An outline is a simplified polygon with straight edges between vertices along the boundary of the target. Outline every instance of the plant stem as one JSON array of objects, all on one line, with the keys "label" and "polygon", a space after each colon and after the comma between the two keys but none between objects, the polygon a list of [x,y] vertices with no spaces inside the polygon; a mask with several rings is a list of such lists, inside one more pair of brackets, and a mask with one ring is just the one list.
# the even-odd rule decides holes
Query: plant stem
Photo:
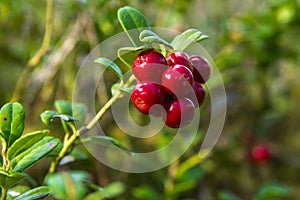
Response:
[{"label": "plant stem", "polygon": [[22,92],[24,88],[26,81],[32,70],[40,61],[42,57],[46,54],[49,48],[50,43],[52,35],[53,27],[53,0],[47,0],[46,17],[45,33],[44,35],[42,44],[40,48],[35,54],[28,62],[25,69],[24,69],[17,82],[14,92],[12,96],[11,101],[19,101],[22,95]]},{"label": "plant stem", "polygon": [[[80,128],[80,129],[76,131],[72,129],[73,131],[73,135],[66,140],[64,141],[64,145],[59,154],[51,163],[50,170],[49,168],[49,173],[53,173],[56,171],[60,161],[69,151],[71,147],[78,138],[82,132],[87,132],[92,129],[99,120],[103,117],[105,113],[117,99],[121,98],[123,96],[119,88],[113,95],[109,101],[104,105],[96,115],[87,125]],[[128,87],[134,80],[134,76],[131,76],[125,84],[120,83],[120,87]]]},{"label": "plant stem", "polygon": [[1,193],[2,191],[1,200],[6,200],[7,194],[7,188],[2,187],[2,190]]}]

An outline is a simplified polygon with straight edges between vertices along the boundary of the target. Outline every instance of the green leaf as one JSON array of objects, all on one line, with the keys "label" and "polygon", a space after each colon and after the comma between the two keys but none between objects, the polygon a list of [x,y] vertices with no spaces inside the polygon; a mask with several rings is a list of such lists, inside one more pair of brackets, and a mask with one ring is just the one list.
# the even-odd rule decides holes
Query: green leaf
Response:
[{"label": "green leaf", "polygon": [[21,194],[26,192],[30,190],[30,188],[28,186],[24,185],[18,185],[8,190],[7,195],[7,200],[12,200],[16,198],[16,197],[21,195]]},{"label": "green leaf", "polygon": [[115,197],[121,194],[125,191],[125,185],[123,183],[119,182],[116,182],[112,183],[103,188],[103,189],[93,193],[87,196],[84,200],[99,200],[108,198],[110,199]]},{"label": "green leaf", "polygon": [[20,154],[13,159],[11,163],[13,171],[18,172],[23,171],[34,164],[41,159],[49,154],[56,146],[59,142],[59,139],[47,136],[43,138],[43,139],[36,143],[25,151]]},{"label": "green leaf", "polygon": [[143,185],[141,186],[140,186],[135,189],[134,188],[133,194],[136,200],[137,199],[152,200],[163,199],[162,195],[158,192],[152,187],[147,185]]},{"label": "green leaf", "polygon": [[141,12],[134,8],[127,6],[123,7],[118,10],[118,19],[121,25],[124,30],[135,47],[142,45],[138,39],[141,32],[146,29],[150,30],[150,26],[149,23],[146,18]]},{"label": "green leaf", "polygon": [[239,200],[239,198],[237,196],[230,192],[226,191],[221,191],[219,192],[218,193],[218,199],[221,200]]},{"label": "green leaf", "polygon": [[163,39],[155,33],[153,31],[149,30],[144,30],[140,33],[139,37],[141,41],[146,43],[150,43],[150,47],[151,46],[157,49],[160,47],[156,44],[163,45],[168,49],[171,50],[173,50],[173,48],[170,43],[169,43]]},{"label": "green leaf", "polygon": [[290,190],[287,186],[279,184],[272,183],[270,184],[264,185],[258,192],[255,198],[255,200],[260,200],[279,199],[277,200],[285,198],[291,195],[291,191]]},{"label": "green leaf", "polygon": [[195,42],[199,42],[203,40],[208,39],[208,36],[204,34],[200,31],[196,29],[189,29],[178,35],[173,39],[173,40],[171,44],[173,46],[174,50],[178,51],[182,51],[185,49],[190,45]]},{"label": "green leaf", "polygon": [[98,142],[109,141],[113,143],[115,145],[119,147],[124,150],[129,152],[130,151],[129,148],[124,145],[118,140],[114,138],[106,136],[90,136],[92,137],[83,138],[85,139],[81,140],[82,143],[87,142]]},{"label": "green leaf", "polygon": [[51,191],[51,189],[50,188],[45,186],[40,186],[42,187],[38,187],[30,190],[22,194],[15,199],[16,200],[32,200],[41,199],[47,197]]},{"label": "green leaf", "polygon": [[51,110],[47,110],[42,113],[41,113],[40,117],[42,122],[46,125],[50,125],[50,124],[55,118],[59,118],[67,122],[69,121],[73,121],[77,120],[73,117],[69,115],[61,114],[58,113],[58,112]]},{"label": "green leaf", "polygon": [[125,47],[118,49],[118,58],[129,68],[127,69],[131,69],[131,67],[133,63],[135,57],[141,52],[149,49],[153,49],[153,47],[147,46],[141,46],[139,47]]},{"label": "green leaf", "polygon": [[8,161],[9,160],[11,160],[16,156],[24,151],[29,148],[37,142],[39,141],[47,135],[49,131],[48,130],[44,130],[42,131],[38,131],[30,133],[21,137],[15,141],[12,146],[8,149],[7,154]]},{"label": "green leaf", "polygon": [[81,123],[84,123],[86,116],[87,112],[87,108],[84,104],[78,103],[73,103],[72,106],[72,114],[74,115],[71,115]]},{"label": "green leaf", "polygon": [[1,170],[0,171],[0,186],[4,188],[8,188],[20,181],[25,177],[26,177],[26,174],[22,173],[14,172],[9,172],[11,173]]},{"label": "green leaf", "polygon": [[16,140],[22,135],[24,128],[25,112],[22,105],[19,103],[7,103],[1,108],[0,113],[0,136],[4,138],[9,148],[14,142]]},{"label": "green leaf", "polygon": [[48,175],[45,180],[45,182],[52,190],[52,194],[58,199],[69,199],[76,200],[83,199],[87,191],[87,189],[84,184],[85,181],[90,179],[90,175],[87,173],[83,171],[73,171],[69,172],[60,172],[53,174]]},{"label": "green leaf", "polygon": [[97,63],[99,63],[107,67],[113,71],[118,77],[119,78],[121,79],[123,76],[123,74],[119,67],[112,61],[106,58],[105,58],[99,57],[101,58],[98,58],[94,61]]},{"label": "green leaf", "polygon": [[66,115],[72,116],[72,105],[69,101],[63,100],[56,100],[54,104],[56,109],[58,112],[58,113]]},{"label": "green leaf", "polygon": [[73,162],[77,160],[86,160],[88,158],[86,154],[77,148],[76,148],[72,150],[70,154],[64,157],[63,158],[60,162],[59,165],[64,165],[68,163]]}]

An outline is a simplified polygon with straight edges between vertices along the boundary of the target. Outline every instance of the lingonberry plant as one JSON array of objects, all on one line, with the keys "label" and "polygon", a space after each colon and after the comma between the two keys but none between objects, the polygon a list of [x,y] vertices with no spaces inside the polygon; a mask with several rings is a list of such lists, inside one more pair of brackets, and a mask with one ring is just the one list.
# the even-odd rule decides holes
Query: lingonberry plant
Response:
[{"label": "lingonberry plant", "polygon": [[[52,195],[59,199],[103,199],[103,189],[93,184],[86,173],[74,171],[68,174],[57,171],[60,166],[69,162],[72,155],[76,160],[76,145],[88,141],[109,141],[127,152],[128,148],[115,138],[104,136],[91,136],[79,141],[80,135],[87,134],[103,116],[113,103],[122,97],[125,92],[131,93],[131,99],[135,107],[143,114],[152,114],[165,120],[166,127],[178,128],[188,125],[192,120],[197,108],[202,105],[205,97],[205,90],[203,85],[208,79],[210,75],[210,67],[206,59],[198,55],[188,55],[184,50],[191,44],[209,38],[197,29],[189,29],[178,35],[169,43],[153,32],[146,18],[136,9],[127,6],[119,9],[118,14],[119,21],[132,43],[133,47],[125,47],[118,50],[118,59],[132,71],[133,75],[129,79],[124,78],[122,70],[114,61],[101,57],[94,61],[110,68],[119,78],[119,82],[112,86],[112,95],[110,99],[89,122],[85,121],[87,110],[86,106],[80,103],[73,103],[63,100],[55,101],[55,110],[47,110],[41,114],[41,121],[48,126],[58,120],[65,132],[62,140],[47,135],[47,130],[38,131],[23,135],[25,111],[20,103],[8,103],[1,108],[0,117],[0,135],[2,147],[2,168],[0,172],[1,199],[40,199],[46,196],[52,191]],[[11,187],[26,177],[25,170],[47,155],[51,161],[49,172],[45,178],[45,186],[20,191],[19,189]],[[55,182],[68,177],[76,182],[74,196],[70,197],[64,191],[67,186],[61,187]],[[86,185],[97,191],[85,197],[87,191]],[[155,105],[159,105],[158,109],[150,109]]]}]

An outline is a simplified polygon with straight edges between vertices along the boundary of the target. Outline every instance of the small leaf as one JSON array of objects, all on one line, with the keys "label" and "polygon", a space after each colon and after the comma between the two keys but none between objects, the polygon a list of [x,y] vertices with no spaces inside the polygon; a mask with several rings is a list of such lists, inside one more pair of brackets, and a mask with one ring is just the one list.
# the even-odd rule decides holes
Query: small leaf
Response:
[{"label": "small leaf", "polygon": [[38,187],[30,190],[22,194],[15,199],[16,200],[32,200],[41,199],[46,197],[50,194],[51,190],[50,188],[45,186],[40,186],[42,187]]},{"label": "small leaf", "polygon": [[69,121],[73,121],[77,120],[73,117],[69,115],[60,114],[57,112],[51,110],[47,110],[42,113],[41,113],[40,117],[42,122],[46,125],[50,125],[50,124],[53,120],[55,118],[59,118],[67,122]]},{"label": "small leaf", "polygon": [[176,36],[173,40],[171,44],[174,48],[174,50],[178,51],[182,51],[188,47],[190,45],[195,42],[199,42],[208,38],[208,36],[204,34],[200,31],[196,29],[189,29],[179,35]]},{"label": "small leaf", "polygon": [[54,102],[55,107],[59,114],[62,114],[72,116],[72,105],[69,101],[63,100],[57,100],[56,102],[55,100],[55,104]]},{"label": "small leaf", "polygon": [[114,138],[106,136],[90,136],[92,137],[88,137],[80,141],[83,143],[86,142],[98,142],[109,141],[113,143],[115,145],[119,147],[125,151],[128,151],[129,153],[130,150],[118,140]]},{"label": "small leaf", "polygon": [[150,26],[149,23],[146,18],[141,12],[134,8],[127,6],[123,7],[118,10],[118,18],[121,25],[124,30],[135,47],[143,45],[136,39],[139,37],[140,32],[141,32],[146,29],[150,30]]},{"label": "small leaf", "polygon": [[8,200],[13,199],[17,198],[16,197],[21,195],[21,194],[26,192],[30,190],[30,188],[28,186],[24,185],[18,185],[8,190],[7,194],[7,198]]},{"label": "small leaf", "polygon": [[287,186],[279,184],[272,183],[270,184],[264,185],[258,192],[255,198],[255,200],[261,200],[278,199],[282,199],[286,197],[290,196],[291,192],[289,188]]},{"label": "small leaf", "polygon": [[81,123],[84,123],[86,116],[87,112],[87,108],[84,104],[78,103],[73,103],[72,106],[72,111],[73,115],[71,115]]},{"label": "small leaf", "polygon": [[164,45],[168,49],[173,50],[173,48],[170,43],[169,43],[163,39],[155,33],[153,31],[149,30],[145,30],[140,33],[139,37],[141,41],[146,43],[150,43],[151,46],[157,49],[157,45],[154,44],[159,44]]},{"label": "small leaf", "polygon": [[42,130],[44,131],[39,131],[33,132],[23,136],[16,140],[14,144],[8,149],[7,153],[7,157],[10,161],[11,160],[16,156],[24,151],[33,145],[47,135],[49,131],[47,130]]},{"label": "small leaf", "polygon": [[89,174],[83,171],[72,171],[70,172],[60,172],[53,174],[48,175],[45,180],[45,182],[52,190],[52,194],[58,199],[83,199],[83,198],[87,191],[87,189],[84,184],[85,181],[90,179],[90,178]]},{"label": "small leaf", "polygon": [[70,154],[64,157],[63,158],[60,162],[59,165],[64,165],[68,163],[73,162],[77,160],[86,160],[88,158],[86,154],[77,148],[76,148],[72,150]]},{"label": "small leaf", "polygon": [[106,58],[105,58],[99,57],[101,58],[98,58],[94,61],[97,63],[99,63],[107,67],[113,71],[120,79],[123,77],[123,74],[119,67],[112,61]]},{"label": "small leaf", "polygon": [[108,185],[101,190],[100,190],[89,195],[85,198],[83,199],[86,200],[105,199],[109,198],[110,199],[115,197],[121,194],[125,191],[125,185],[123,183],[119,182],[115,182]]},{"label": "small leaf", "polygon": [[225,191],[220,191],[218,194],[218,199],[221,200],[239,200],[239,198],[231,192]]},{"label": "small leaf", "polygon": [[20,181],[25,177],[26,177],[26,174],[22,173],[14,172],[9,172],[11,173],[1,170],[0,171],[0,186],[4,188],[8,188]]},{"label": "small leaf", "polygon": [[47,136],[43,138],[43,139],[36,143],[28,149],[17,156],[12,160],[11,164],[14,172],[18,172],[23,171],[34,164],[41,159],[46,156],[56,147],[59,142],[59,139]]},{"label": "small leaf", "polygon": [[24,128],[25,112],[22,105],[19,103],[7,103],[1,108],[0,113],[0,136],[4,138],[9,148],[14,142],[16,140],[22,135]]},{"label": "small leaf", "polygon": [[153,47],[147,46],[141,46],[139,47],[125,47],[118,49],[118,58],[129,68],[127,69],[131,69],[131,67],[133,63],[135,57],[141,52],[149,49],[153,49]]}]

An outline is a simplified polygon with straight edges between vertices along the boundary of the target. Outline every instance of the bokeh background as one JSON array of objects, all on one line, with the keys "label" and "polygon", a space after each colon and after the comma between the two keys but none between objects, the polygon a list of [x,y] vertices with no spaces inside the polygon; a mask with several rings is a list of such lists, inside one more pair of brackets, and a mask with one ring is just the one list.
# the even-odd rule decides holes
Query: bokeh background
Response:
[{"label": "bokeh background", "polygon": [[[52,109],[54,101],[61,99],[72,100],[73,85],[77,71],[83,59],[97,44],[109,37],[123,31],[117,19],[117,8],[127,5],[137,8],[147,17],[152,26],[173,29],[180,32],[195,27],[211,37],[201,43],[214,60],[223,77],[226,89],[228,106],[226,122],[221,137],[209,158],[201,161],[196,160],[209,118],[205,119],[205,114],[209,112],[209,106],[203,106],[201,116],[203,120],[199,129],[199,136],[189,150],[177,161],[171,165],[158,171],[141,174],[130,174],[117,171],[103,165],[86,152],[83,147],[79,147],[86,156],[61,168],[62,171],[82,170],[89,173],[93,182],[103,187],[113,183],[116,191],[115,199],[234,199],[279,199],[300,199],[300,66],[300,0],[267,0],[263,1],[249,0],[212,0],[208,1],[200,0],[96,0],[54,1],[52,36],[46,53],[35,66],[24,71],[29,61],[41,46],[45,29],[47,1],[22,1],[0,0],[0,105],[17,100],[26,107],[26,131],[46,128],[39,119],[40,113],[47,109]],[[169,141],[171,134],[163,133],[148,142],[130,139],[115,126],[109,112],[101,122],[107,135],[116,137],[133,149],[144,149],[151,144],[151,148],[159,148]],[[112,73],[107,73],[105,82],[97,92],[99,107],[110,98],[110,87],[117,79]],[[42,184],[43,176],[47,173],[48,162],[46,160],[28,171],[37,184]],[[268,152],[268,156],[261,162],[250,157],[255,146],[263,146]],[[52,135],[59,137],[62,129],[54,124],[50,129]],[[79,199],[91,191],[87,188]],[[31,185],[30,181],[24,183]]]}]

